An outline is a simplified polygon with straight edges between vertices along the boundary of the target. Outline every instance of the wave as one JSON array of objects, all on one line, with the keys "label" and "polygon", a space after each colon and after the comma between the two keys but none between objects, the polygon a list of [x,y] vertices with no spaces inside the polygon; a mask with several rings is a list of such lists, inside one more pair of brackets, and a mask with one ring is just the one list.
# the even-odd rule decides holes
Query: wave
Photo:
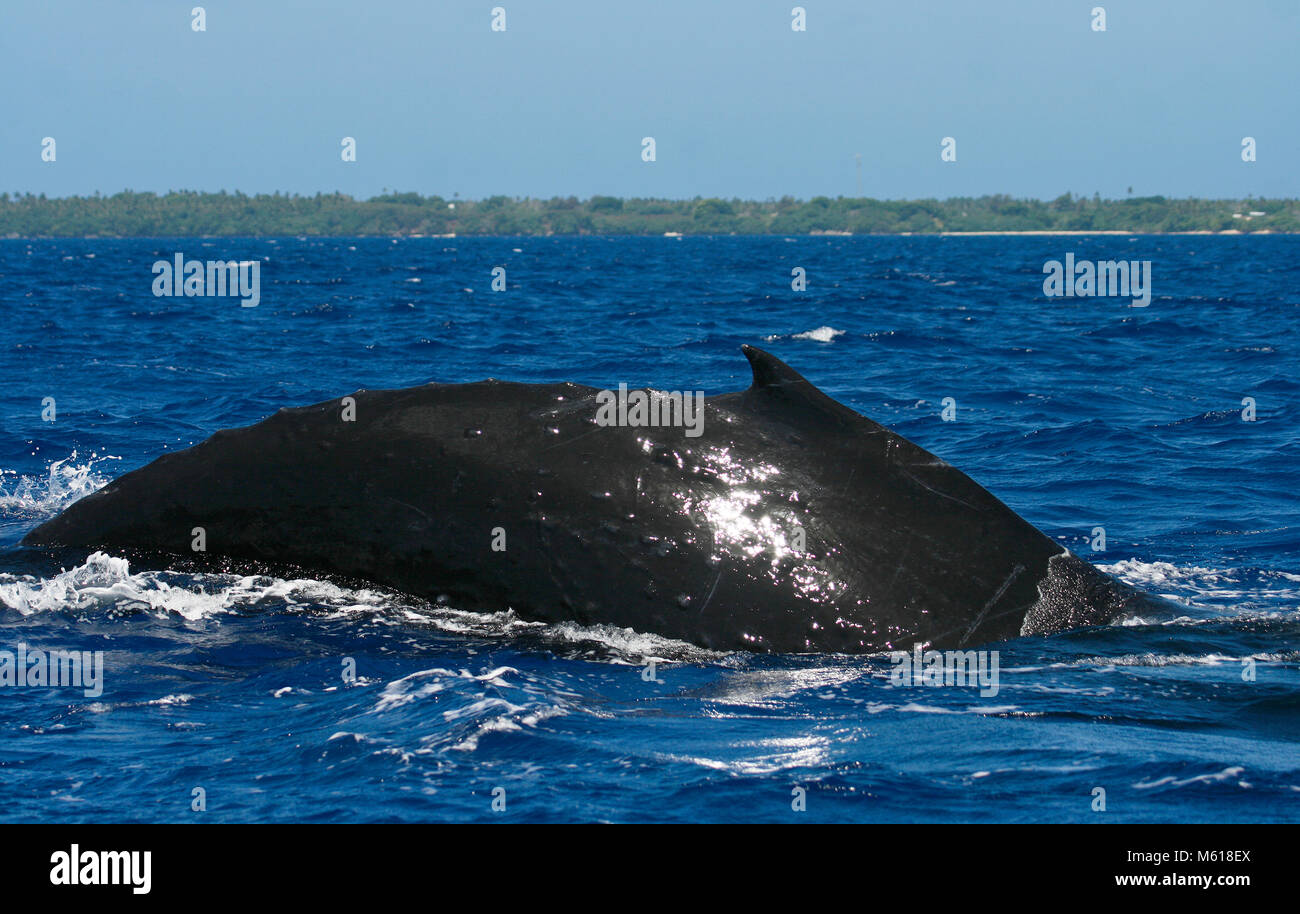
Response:
[{"label": "wave", "polygon": [[1238,787],[1249,789],[1252,785],[1241,776],[1246,772],[1244,766],[1232,766],[1219,771],[1179,778],[1172,775],[1165,775],[1149,781],[1145,780],[1133,784],[1134,789],[1143,790],[1158,788],[1176,788],[1207,785],[1222,783],[1233,784]]},{"label": "wave", "polygon": [[387,683],[368,714],[379,716],[403,714],[425,727],[429,711],[437,713],[445,724],[422,736],[417,753],[449,751],[474,752],[483,736],[534,730],[546,720],[576,713],[596,713],[585,707],[581,696],[550,680],[527,674],[511,666],[499,666],[480,673],[436,667],[418,671]]},{"label": "wave", "polygon": [[1300,661],[1300,652],[1292,650],[1250,653],[1239,657],[1215,652],[1207,647],[1207,653],[1197,655],[1182,653],[1166,653],[1150,652],[1113,656],[1091,656],[1069,661],[1050,664],[1049,669],[1087,668],[1138,667],[1160,668],[1164,667],[1240,665],[1248,659],[1256,662],[1285,664]]},{"label": "wave", "polygon": [[473,612],[379,588],[354,588],[312,578],[285,579],[263,574],[205,573],[169,570],[132,572],[128,559],[97,551],[89,555],[84,563],[47,578],[0,573],[0,606],[28,616],[40,613],[78,612],[112,618],[134,613],[173,614],[194,622],[234,613],[268,609],[317,612],[328,618],[375,616],[406,624],[427,625],[449,634],[491,638],[528,636],[562,647],[567,655],[640,666],[649,662],[702,662],[726,655],[659,635],[603,624],[584,626],[569,621],[553,624],[524,620],[509,608],[498,612]]},{"label": "wave", "polygon": [[[0,606],[27,615],[64,612],[101,614],[110,617],[139,612],[176,615],[190,621],[261,609],[312,610],[330,619],[361,615],[382,616],[401,624],[428,625],[447,634],[492,638],[529,637],[563,645],[571,656],[588,656],[615,663],[642,665],[649,662],[708,662],[728,655],[674,639],[608,624],[548,623],[523,619],[511,608],[490,612],[462,610],[442,600],[430,602],[381,587],[352,587],[314,578],[282,578],[269,575],[165,570],[132,571],[128,559],[97,551],[87,556],[85,562],[46,578],[0,572]],[[1097,567],[1135,586],[1169,596],[1199,613],[1155,620],[1129,616],[1112,624],[1117,627],[1164,626],[1200,626],[1222,619],[1290,619],[1297,610],[1284,604],[1300,600],[1300,575],[1280,571],[1254,570],[1225,571],[1199,566],[1179,566],[1166,562],[1145,562],[1135,558]]]},{"label": "wave", "polygon": [[44,612],[103,612],[108,615],[145,611],[176,614],[192,622],[272,600],[291,606],[308,603],[333,605],[340,611],[379,607],[382,598],[374,591],[345,589],[326,582],[309,579],[289,580],[260,576],[152,571],[132,573],[127,559],[95,551],[83,564],[48,578],[0,573],[0,605],[28,615]]},{"label": "wave", "polygon": [[821,326],[814,329],[787,336],[781,335],[770,335],[764,338],[769,342],[785,339],[802,340],[807,340],[827,343],[831,342],[837,337],[844,335],[845,331],[827,326]]},{"label": "wave", "polygon": [[105,462],[119,460],[118,456],[91,454],[85,462],[78,463],[78,452],[74,450],[68,457],[50,463],[44,476],[23,475],[11,470],[0,470],[0,516],[52,516],[76,501],[106,485],[113,477],[101,471]]},{"label": "wave", "polygon": [[[1171,598],[1183,604],[1200,608],[1219,609],[1226,603],[1239,609],[1256,608],[1267,605],[1280,612],[1293,611],[1298,606],[1284,607],[1285,603],[1300,604],[1300,574],[1277,570],[1244,568],[1231,570],[1223,570],[1194,565],[1181,566],[1161,561],[1148,562],[1132,558],[1109,564],[1098,564],[1098,568],[1133,586]],[[1127,624],[1148,624],[1144,619],[1128,619]]]}]

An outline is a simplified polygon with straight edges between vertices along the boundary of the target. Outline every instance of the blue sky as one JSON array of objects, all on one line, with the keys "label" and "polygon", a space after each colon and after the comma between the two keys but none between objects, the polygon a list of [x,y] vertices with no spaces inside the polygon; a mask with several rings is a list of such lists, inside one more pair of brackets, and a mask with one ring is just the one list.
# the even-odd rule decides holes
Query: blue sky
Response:
[{"label": "blue sky", "polygon": [[[341,191],[365,198],[386,188],[464,197],[577,195],[769,197],[856,194],[855,153],[861,153],[864,194],[887,198],[996,194],[1050,198],[1061,194],[1208,196],[1300,196],[1300,3],[1295,0],[986,0],[805,0],[807,32],[790,30],[792,0],[475,0],[209,0],[43,0],[0,8],[0,190],[60,195],[137,190]],[[357,162],[345,164],[339,156],[343,136],[356,137]],[[1241,162],[1243,136],[1256,137],[1258,161]],[[940,140],[957,139],[957,162],[940,161]],[[506,32],[489,29],[493,6],[506,8]],[[56,138],[57,162],[41,162],[41,140]],[[205,8],[207,31],[192,32],[190,9]],[[641,161],[643,136],[657,140],[656,162]],[[1106,8],[1107,32],[1093,32],[1091,9]]]}]

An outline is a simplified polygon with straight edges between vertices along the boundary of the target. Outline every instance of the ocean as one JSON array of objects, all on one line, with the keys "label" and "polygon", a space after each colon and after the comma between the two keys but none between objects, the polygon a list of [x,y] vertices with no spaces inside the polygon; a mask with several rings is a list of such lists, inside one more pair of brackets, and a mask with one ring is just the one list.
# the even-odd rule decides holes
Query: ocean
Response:
[{"label": "ocean", "polygon": [[[1081,236],[0,240],[0,651],[103,651],[97,688],[0,685],[0,817],[7,821],[742,822],[1296,822],[1300,817],[1300,438],[1300,236]],[[742,343],[766,348],[834,397],[956,465],[1061,544],[1127,582],[1176,602],[1176,614],[997,644],[1001,676],[995,697],[970,687],[898,684],[889,656],[721,654],[635,630],[528,623],[525,607],[456,607],[353,583],[137,566],[112,553],[51,554],[17,547],[25,532],[113,478],[223,429],[361,389],[498,378],[729,392],[750,384]],[[154,296],[153,263],[176,257],[259,263],[260,298]],[[1045,296],[1045,263],[1150,260],[1151,299]],[[806,271],[806,291],[792,290],[794,268]],[[504,291],[493,291],[493,268],[504,267]]]}]

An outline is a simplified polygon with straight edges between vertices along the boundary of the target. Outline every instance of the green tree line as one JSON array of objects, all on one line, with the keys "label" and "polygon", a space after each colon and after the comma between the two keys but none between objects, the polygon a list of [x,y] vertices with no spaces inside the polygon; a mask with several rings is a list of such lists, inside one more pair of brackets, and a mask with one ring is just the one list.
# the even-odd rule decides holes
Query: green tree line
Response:
[{"label": "green tree line", "polygon": [[1031,231],[1166,233],[1184,231],[1300,232],[1300,201],[1289,199],[1212,200],[1155,196],[1110,200],[1067,193],[1049,202],[998,195],[967,198],[896,200],[818,196],[806,201],[787,197],[758,201],[710,198],[675,200],[602,196],[541,199],[494,196],[475,201],[389,192],[363,201],[341,193],[313,195],[174,192],[161,194],[126,191],[117,194],[48,198],[44,195],[0,193],[0,237],[118,237],[311,235],[330,236],[603,234],[608,235],[717,234],[806,234],[824,232],[864,234]]}]

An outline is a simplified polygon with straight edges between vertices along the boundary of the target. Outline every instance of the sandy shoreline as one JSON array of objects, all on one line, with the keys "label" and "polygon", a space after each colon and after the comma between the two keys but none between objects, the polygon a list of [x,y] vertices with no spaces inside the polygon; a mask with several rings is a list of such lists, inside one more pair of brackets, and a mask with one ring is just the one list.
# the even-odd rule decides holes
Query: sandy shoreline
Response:
[{"label": "sandy shoreline", "polygon": [[946,231],[935,234],[947,236],[1023,235],[1029,236],[1076,235],[1115,235],[1122,236],[1145,235],[1261,235],[1284,234],[1265,229],[1260,231],[1245,232],[1238,230],[1224,230],[1220,231],[1206,230],[1177,231],[1173,232],[1152,232],[1109,230],[1037,230],[1015,231],[980,231],[958,232]]}]

